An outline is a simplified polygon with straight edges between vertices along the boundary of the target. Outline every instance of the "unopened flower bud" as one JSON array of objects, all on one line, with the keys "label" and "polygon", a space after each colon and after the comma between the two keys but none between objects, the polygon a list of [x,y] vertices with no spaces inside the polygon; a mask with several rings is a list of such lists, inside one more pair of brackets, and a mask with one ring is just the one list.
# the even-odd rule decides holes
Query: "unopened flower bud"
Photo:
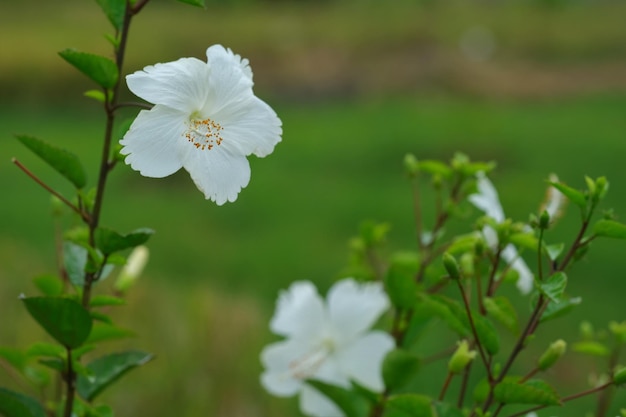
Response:
[{"label": "unopened flower bud", "polygon": [[459,267],[457,262],[455,258],[447,252],[443,254],[442,258],[444,266],[451,279],[456,280],[460,279]]},{"label": "unopened flower bud", "polygon": [[552,367],[563,354],[565,353],[567,345],[561,338],[550,345],[549,347],[539,359],[538,364],[538,369],[544,371]]},{"label": "unopened flower bud", "polygon": [[469,351],[469,345],[466,339],[459,342],[457,349],[451,358],[448,364],[448,369],[450,373],[457,374],[463,371],[470,362],[476,357],[477,353],[476,351]]},{"label": "unopened flower bud", "polygon": [[539,220],[539,228],[544,230],[548,228],[550,223],[550,215],[548,211],[544,210],[541,214]]},{"label": "unopened flower bud", "polygon": [[582,321],[579,327],[580,333],[583,339],[588,340],[589,340],[593,339],[594,335],[594,331],[593,326],[589,321]]},{"label": "unopened flower bud", "polygon": [[609,324],[609,329],[614,335],[621,343],[626,343],[626,321],[624,321],[620,323],[615,321],[611,321]]},{"label": "unopened flower bud", "polygon": [[114,285],[115,290],[123,294],[127,292],[130,287],[134,284],[141,274],[149,258],[149,250],[144,246],[137,246],[128,257],[126,265],[122,269],[118,278]]},{"label": "unopened flower bud", "polygon": [[410,177],[416,177],[419,171],[419,164],[417,158],[412,154],[406,154],[404,158],[404,167],[406,172],[409,176]]},{"label": "unopened flower bud", "polygon": [[626,367],[624,367],[615,372],[613,376],[613,383],[616,385],[621,385],[626,383]]}]

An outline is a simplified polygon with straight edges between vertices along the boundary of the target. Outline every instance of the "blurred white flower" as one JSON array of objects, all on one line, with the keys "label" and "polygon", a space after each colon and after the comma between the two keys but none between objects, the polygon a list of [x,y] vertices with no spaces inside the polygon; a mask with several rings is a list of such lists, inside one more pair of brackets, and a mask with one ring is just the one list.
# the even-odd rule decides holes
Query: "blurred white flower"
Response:
[{"label": "blurred white flower", "polygon": [[[505,215],[499,199],[497,191],[491,182],[482,171],[477,174],[478,179],[477,183],[478,193],[473,194],[468,197],[469,201],[482,211],[489,217],[499,223],[505,221]],[[524,294],[527,294],[533,289],[534,277],[532,273],[513,245],[509,243],[501,252],[501,256],[518,274],[517,288]],[[498,246],[498,239],[496,231],[490,226],[486,225],[482,230],[486,243],[492,250],[496,250]]]},{"label": "blurred white flower", "polygon": [[384,331],[368,330],[389,307],[389,301],[380,283],[368,283],[360,284],[349,278],[337,282],[329,291],[326,302],[321,298],[313,284],[307,281],[295,282],[279,296],[275,313],[270,323],[271,331],[288,339],[267,346],[260,355],[265,369],[260,381],[266,390],[275,395],[284,397],[300,394],[300,407],[303,413],[317,417],[337,417],[345,415],[332,401],[306,383],[306,379],[314,379],[346,388],[350,388],[352,380],[373,391],[380,392],[384,389],[382,374],[382,362],[387,353],[394,348],[394,339]]},{"label": "blurred white flower", "polygon": [[213,45],[206,50],[207,63],[195,58],[182,58],[176,61],[149,66],[126,77],[128,87],[136,95],[155,105],[150,111],[142,109],[121,142],[123,146],[120,154],[127,155],[125,162],[145,176],[159,178],[171,175],[183,167],[189,172],[195,184],[205,196],[220,205],[228,201],[235,201],[240,190],[248,184],[250,177],[250,167],[246,157],[251,154],[261,157],[268,155],[281,139],[281,122],[271,107],[254,95],[252,73],[247,60],[220,45]]},{"label": "blurred white flower", "polygon": [[[556,220],[561,216],[566,204],[567,204],[567,199],[564,194],[559,191],[556,187],[550,185],[547,189],[545,199],[540,209],[539,214],[546,210],[550,218],[550,222],[554,222]],[[548,180],[552,183],[558,183],[559,181],[557,174],[551,173]]]},{"label": "blurred white flower", "polygon": [[149,258],[149,249],[145,246],[141,245],[134,248],[130,254],[114,285],[115,290],[123,294],[134,284],[141,274],[147,263]]}]

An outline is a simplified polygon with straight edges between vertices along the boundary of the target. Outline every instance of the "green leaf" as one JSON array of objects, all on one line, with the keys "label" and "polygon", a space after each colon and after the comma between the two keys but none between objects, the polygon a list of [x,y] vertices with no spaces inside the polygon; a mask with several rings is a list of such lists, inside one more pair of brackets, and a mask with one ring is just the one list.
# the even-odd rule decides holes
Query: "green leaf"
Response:
[{"label": "green leaf", "polygon": [[563,297],[555,302],[551,302],[549,303],[540,320],[542,323],[549,320],[560,317],[566,314],[571,311],[574,307],[578,305],[582,302],[582,298],[578,297],[564,298]]},{"label": "green leaf", "polygon": [[0,387],[0,414],[6,417],[47,417],[45,410],[37,400],[28,396]]},{"label": "green leaf", "polygon": [[447,403],[435,402],[435,412],[437,417],[465,417],[465,414],[457,407]]},{"label": "green leaf", "polygon": [[65,350],[62,346],[54,344],[42,342],[37,342],[29,347],[27,350],[27,355],[36,357],[40,356],[55,357],[65,357]]},{"label": "green leaf", "polygon": [[117,65],[112,60],[98,55],[87,53],[77,51],[73,49],[66,49],[58,53],[61,57],[71,64],[81,72],[86,75],[102,87],[108,89],[113,88],[116,84],[118,80],[118,72]]},{"label": "green leaf", "polygon": [[135,336],[135,332],[127,329],[117,327],[111,324],[99,323],[94,325],[90,335],[88,339],[88,343],[95,343],[105,341],[116,340]]},{"label": "green leaf", "polygon": [[418,162],[418,167],[421,172],[425,172],[434,175],[439,175],[444,178],[450,178],[452,175],[452,170],[449,166],[442,162],[435,160],[424,160]]},{"label": "green leaf", "polygon": [[485,308],[490,316],[502,324],[514,334],[519,334],[519,322],[516,310],[515,309],[509,299],[503,296],[499,296],[492,298],[485,298],[483,301]]},{"label": "green leaf", "polygon": [[58,277],[54,275],[41,275],[34,278],[33,281],[35,285],[44,295],[51,296],[57,296],[62,294],[63,290],[63,284],[62,280]]},{"label": "green leaf", "polygon": [[415,281],[415,277],[419,269],[419,260],[416,255],[412,253],[408,254],[397,254],[392,260],[385,279],[385,287],[392,302],[397,308],[409,308],[413,307],[416,301],[416,297],[418,290],[418,286]]},{"label": "green leaf", "polygon": [[84,93],[85,97],[91,98],[101,103],[103,103],[106,101],[106,97],[104,93],[100,90],[89,90]]},{"label": "green leaf", "polygon": [[347,416],[360,416],[365,415],[369,407],[367,401],[350,390],[337,386],[328,384],[318,380],[307,380],[307,383],[334,402]]},{"label": "green leaf", "polygon": [[27,364],[27,355],[22,351],[16,348],[0,346],[0,358],[3,359],[15,369],[21,372],[23,371]]},{"label": "green leaf", "polygon": [[86,401],[91,401],[105,389],[129,371],[148,362],[153,358],[152,354],[139,351],[127,351],[123,352],[110,354],[96,359],[88,364],[87,367],[92,377],[88,378],[80,376],[77,380],[77,391]]},{"label": "green leaf", "polygon": [[581,209],[585,209],[587,205],[587,200],[583,192],[575,189],[568,186],[563,183],[557,182],[548,182],[563,194],[573,203],[580,207]]},{"label": "green leaf", "polygon": [[489,354],[494,355],[498,353],[500,345],[499,337],[497,332],[490,320],[479,314],[472,314],[475,327],[478,338],[482,346],[486,349]]},{"label": "green leaf", "polygon": [[205,7],[205,0],[178,0],[179,2],[188,4],[200,7]]},{"label": "green leaf", "polygon": [[83,344],[87,339],[91,331],[92,325],[92,320],[87,310],[81,306],[78,302],[67,298],[55,297],[29,297],[22,300],[31,316],[56,340],[68,348],[75,348]]},{"label": "green leaf", "polygon": [[616,221],[606,219],[602,219],[595,223],[593,229],[593,233],[597,236],[613,238],[620,239],[626,239],[626,225]]},{"label": "green leaf", "polygon": [[560,398],[552,387],[542,380],[530,380],[522,384],[514,381],[505,379],[494,388],[494,397],[497,402],[508,404],[526,404],[550,406],[553,405],[561,405]]},{"label": "green leaf", "polygon": [[435,417],[433,411],[433,400],[427,396],[419,394],[400,394],[396,395],[392,395],[387,399],[386,406],[392,409],[403,412],[408,417]]},{"label": "green leaf", "polygon": [[574,344],[572,348],[573,351],[593,356],[605,357],[609,355],[610,351],[608,347],[603,344],[599,342],[593,341],[582,341]]},{"label": "green leaf", "polygon": [[466,322],[464,310],[457,301],[449,299],[443,296],[420,294],[419,296],[420,300],[417,305],[416,310],[422,310],[422,311],[435,316],[443,320],[451,330],[455,332],[462,337],[466,337],[470,335],[471,331]]},{"label": "green leaf", "polygon": [[54,146],[34,137],[23,135],[16,135],[16,137],[21,143],[38,156],[59,173],[73,184],[76,188],[80,189],[86,185],[86,174],[77,156],[66,150]]},{"label": "green leaf", "polygon": [[120,31],[122,28],[124,20],[126,5],[126,0],[96,0],[102,9],[113,26],[117,30],[115,31]]},{"label": "green leaf", "polygon": [[540,285],[540,289],[542,293],[546,295],[550,300],[554,302],[558,302],[561,298],[563,294],[567,284],[567,275],[563,272],[559,271],[551,276],[544,282]]},{"label": "green leaf", "polygon": [[562,242],[558,244],[544,245],[544,250],[545,248],[546,253],[551,261],[555,261],[562,253],[564,249],[565,246]]},{"label": "green leaf", "polygon": [[86,248],[66,240],[63,244],[63,253],[65,269],[69,279],[73,285],[81,287],[84,285],[85,275],[85,268],[87,264],[88,256],[88,252]]},{"label": "green leaf", "polygon": [[127,302],[121,298],[113,296],[101,295],[97,295],[91,298],[90,305],[92,307],[115,306],[123,305]]},{"label": "green leaf", "polygon": [[412,353],[402,349],[395,349],[387,354],[384,360],[382,369],[383,379],[387,388],[393,389],[397,389],[408,383],[417,373],[420,367],[420,361],[418,357]]},{"label": "green leaf", "polygon": [[152,229],[145,228],[137,229],[126,235],[122,235],[108,228],[97,228],[95,236],[96,242],[96,246],[101,250],[103,254],[108,255],[118,251],[136,247],[146,242],[154,232]]}]

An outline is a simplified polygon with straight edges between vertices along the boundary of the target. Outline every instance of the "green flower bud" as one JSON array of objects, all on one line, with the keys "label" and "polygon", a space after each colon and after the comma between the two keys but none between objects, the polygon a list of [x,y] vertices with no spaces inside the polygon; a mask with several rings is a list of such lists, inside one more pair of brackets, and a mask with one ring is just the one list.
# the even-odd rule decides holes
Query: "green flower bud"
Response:
[{"label": "green flower bud", "polygon": [[128,258],[126,264],[123,268],[117,280],[114,285],[115,290],[123,294],[128,291],[140,276],[149,258],[149,250],[144,246],[137,246],[131,253]]},{"label": "green flower bud", "polygon": [[474,251],[475,255],[479,258],[483,255],[485,248],[485,242],[482,237],[478,239],[477,239],[474,246]]},{"label": "green flower bud", "polygon": [[613,376],[613,383],[616,385],[621,385],[626,383],[626,367],[624,367],[615,372]]},{"label": "green flower bud", "polygon": [[442,258],[444,266],[451,279],[456,280],[460,278],[459,266],[455,258],[447,252],[443,254]]},{"label": "green flower bud", "polygon": [[626,343],[626,321],[620,323],[613,321],[612,320],[609,324],[609,329],[614,335],[618,340],[618,341],[622,343]]},{"label": "green flower bud", "polygon": [[457,374],[463,371],[470,362],[476,357],[477,353],[476,351],[469,351],[469,345],[467,340],[463,340],[458,343],[458,347],[448,363],[448,369],[450,373]]},{"label": "green flower bud", "polygon": [[548,228],[550,224],[550,215],[547,210],[544,210],[541,214],[541,215],[539,219],[539,228],[544,230]]},{"label": "green flower bud", "polygon": [[416,177],[419,171],[419,164],[417,158],[412,154],[406,154],[404,158],[404,167],[406,172],[409,176],[410,177]]},{"label": "green flower bud", "polygon": [[581,335],[584,340],[590,340],[594,338],[594,331],[593,326],[590,322],[586,321],[582,321],[580,325],[579,330]]},{"label": "green flower bud", "polygon": [[606,194],[609,188],[609,184],[606,178],[607,177],[602,176],[602,177],[597,178],[595,184],[596,188],[595,193],[595,197],[599,200],[605,197]]},{"label": "green flower bud", "polygon": [[538,364],[538,369],[544,371],[552,367],[563,354],[565,353],[567,345],[561,338],[550,345],[549,347],[539,359]]}]

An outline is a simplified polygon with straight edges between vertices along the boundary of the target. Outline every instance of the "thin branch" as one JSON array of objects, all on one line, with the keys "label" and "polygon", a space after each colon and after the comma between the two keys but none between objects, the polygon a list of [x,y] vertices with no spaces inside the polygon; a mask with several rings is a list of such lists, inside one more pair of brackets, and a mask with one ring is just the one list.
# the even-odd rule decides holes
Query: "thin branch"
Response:
[{"label": "thin branch", "polygon": [[81,210],[75,205],[45,183],[29,170],[20,162],[16,158],[12,158],[12,162],[18,167],[27,175],[37,183],[75,212],[84,220],[88,222],[89,218],[85,212]]}]

